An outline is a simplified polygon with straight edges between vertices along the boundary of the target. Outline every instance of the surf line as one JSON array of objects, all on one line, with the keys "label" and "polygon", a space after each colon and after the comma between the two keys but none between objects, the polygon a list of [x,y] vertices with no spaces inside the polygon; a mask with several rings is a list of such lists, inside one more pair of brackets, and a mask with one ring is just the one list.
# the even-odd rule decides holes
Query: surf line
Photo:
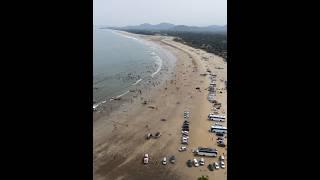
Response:
[{"label": "surf line", "polygon": [[158,65],[158,69],[153,73],[151,75],[152,79],[157,73],[159,73],[162,67],[162,60],[159,56],[155,56],[156,60],[156,64]]},{"label": "surf line", "polygon": [[114,100],[118,100],[123,96],[129,93],[130,91],[129,90],[125,92],[124,93],[119,95],[115,97],[110,98],[110,101]]},{"label": "surf line", "polygon": [[137,80],[135,83],[132,84],[133,86],[138,84],[138,83],[142,81],[142,79]]}]

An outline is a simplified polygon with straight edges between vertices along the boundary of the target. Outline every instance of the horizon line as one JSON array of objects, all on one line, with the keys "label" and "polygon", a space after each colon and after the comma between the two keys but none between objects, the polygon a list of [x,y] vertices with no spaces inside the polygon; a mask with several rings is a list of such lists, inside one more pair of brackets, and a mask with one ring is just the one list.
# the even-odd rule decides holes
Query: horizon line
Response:
[{"label": "horizon line", "polygon": [[227,24],[227,23],[220,25],[222,24],[217,24],[201,25],[191,25],[181,24],[177,24],[166,22],[157,23],[153,24],[152,23],[148,23],[144,22],[146,23],[141,23],[133,25],[122,25],[118,26],[120,25],[117,26],[104,24],[92,24],[95,26],[104,26],[117,27],[132,26],[138,26],[144,24],[157,25],[165,23],[170,24],[172,24],[176,26],[180,26],[182,25],[186,26],[190,26],[205,27],[214,25],[219,26],[226,26]]}]

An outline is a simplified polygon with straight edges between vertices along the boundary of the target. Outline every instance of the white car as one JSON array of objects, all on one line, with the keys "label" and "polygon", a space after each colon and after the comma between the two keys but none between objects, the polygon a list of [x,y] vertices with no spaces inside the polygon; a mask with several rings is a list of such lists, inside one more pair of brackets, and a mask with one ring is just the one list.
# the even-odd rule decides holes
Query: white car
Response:
[{"label": "white car", "polygon": [[143,159],[144,163],[144,164],[148,164],[148,159],[149,161],[148,154],[145,154]]},{"label": "white car", "polygon": [[166,157],[164,157],[162,161],[162,164],[165,165],[167,164]]},{"label": "white car", "polygon": [[188,138],[182,137],[182,144],[188,144]]},{"label": "white car", "polygon": [[179,152],[186,151],[187,149],[187,147],[183,146],[179,148]]},{"label": "white car", "polygon": [[222,161],[220,161],[220,167],[224,169],[225,167],[225,163]]},{"label": "white car", "polygon": [[225,159],[223,155],[222,155],[218,158],[222,161],[224,161],[224,159]]},{"label": "white car", "polygon": [[182,136],[181,139],[184,140],[188,140],[189,138],[189,136]]},{"label": "white car", "polygon": [[184,135],[183,133],[182,138],[187,139],[189,139],[189,136],[188,135]]},{"label": "white car", "polygon": [[201,158],[199,162],[202,167],[205,163],[204,160],[204,159],[205,158]]},{"label": "white car", "polygon": [[219,164],[216,162],[214,162],[215,169],[219,169]]},{"label": "white car", "polygon": [[188,131],[184,131],[183,130],[182,135],[187,136],[189,135],[189,132]]},{"label": "white car", "polygon": [[194,161],[194,166],[197,167],[199,166],[199,164],[196,158],[195,160],[194,158],[193,163]]}]

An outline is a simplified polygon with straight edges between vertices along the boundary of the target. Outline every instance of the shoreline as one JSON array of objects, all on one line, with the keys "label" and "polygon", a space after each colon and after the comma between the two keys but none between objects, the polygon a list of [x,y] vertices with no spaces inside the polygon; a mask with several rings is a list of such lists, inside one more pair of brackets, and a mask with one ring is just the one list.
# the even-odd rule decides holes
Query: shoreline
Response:
[{"label": "shoreline", "polygon": [[[218,147],[213,140],[215,137],[212,133],[208,133],[208,129],[214,122],[206,120],[208,113],[212,112],[213,105],[207,100],[208,92],[209,80],[208,76],[200,76],[209,69],[217,75],[217,88],[218,92],[215,98],[222,104],[219,114],[227,115],[227,94],[224,81],[228,80],[226,74],[227,65],[221,57],[188,46],[172,40],[172,37],[162,36],[154,36],[140,35],[122,32],[129,36],[140,37],[147,41],[155,43],[174,54],[176,61],[173,71],[166,75],[170,78],[145,93],[143,99],[136,97],[133,102],[122,105],[117,109],[108,114],[101,115],[94,120],[94,172],[96,180],[115,179],[155,179],[195,179],[202,175],[209,175],[209,178],[220,179],[226,179],[226,174],[227,168],[212,172],[208,171],[207,167],[207,163],[217,161],[217,158],[205,158],[206,165],[198,168],[193,167],[189,169],[186,165],[186,160],[195,158],[192,153],[191,149],[201,146],[213,147],[219,150],[219,155],[224,154],[227,160],[227,153],[226,148]],[[187,152],[178,152],[178,148],[181,147],[180,139],[181,137],[181,127],[183,120],[183,111],[190,111],[190,141]],[[177,163],[173,165],[169,163],[165,166],[161,164],[161,159],[165,156],[169,157],[171,155],[175,155],[177,159]],[[145,140],[146,133],[154,133],[161,132],[162,136],[158,139]],[[147,166],[141,163],[142,157],[144,153],[148,153],[150,157],[150,162]],[[223,122],[222,125],[227,126],[227,122]],[[143,104],[144,100],[147,100],[147,104]]]},{"label": "shoreline", "polygon": [[118,34],[127,38],[133,39],[139,41],[151,49],[151,53],[154,59],[154,63],[158,66],[153,73],[146,77],[138,79],[138,80],[127,87],[123,89],[116,95],[109,98],[107,97],[104,99],[93,104],[93,117],[94,121],[102,116],[106,116],[114,111],[118,110],[120,106],[127,106],[129,101],[131,103],[138,98],[144,97],[143,95],[145,92],[152,91],[155,87],[163,85],[164,82],[170,80],[172,77],[173,70],[174,68],[174,64],[176,60],[174,56],[171,52],[163,48],[159,44],[149,41],[138,35],[128,35],[121,31],[112,30],[112,32]]}]

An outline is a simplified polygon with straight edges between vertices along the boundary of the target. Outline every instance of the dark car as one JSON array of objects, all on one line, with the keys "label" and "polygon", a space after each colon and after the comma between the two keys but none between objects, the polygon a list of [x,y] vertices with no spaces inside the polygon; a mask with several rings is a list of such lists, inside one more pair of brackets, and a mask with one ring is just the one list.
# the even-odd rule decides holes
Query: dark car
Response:
[{"label": "dark car", "polygon": [[193,164],[192,160],[188,160],[187,162],[187,166],[190,167],[192,167]]},{"label": "dark car", "polygon": [[216,135],[219,136],[224,136],[224,134],[220,132],[217,132]]},{"label": "dark car", "polygon": [[223,147],[225,147],[226,146],[224,142],[218,142],[218,146]]},{"label": "dark car", "polygon": [[208,167],[209,170],[212,171],[214,170],[214,168],[213,164],[209,164]]},{"label": "dark car", "polygon": [[169,158],[171,159],[169,159],[172,164],[174,164],[176,159],[174,155]]}]

